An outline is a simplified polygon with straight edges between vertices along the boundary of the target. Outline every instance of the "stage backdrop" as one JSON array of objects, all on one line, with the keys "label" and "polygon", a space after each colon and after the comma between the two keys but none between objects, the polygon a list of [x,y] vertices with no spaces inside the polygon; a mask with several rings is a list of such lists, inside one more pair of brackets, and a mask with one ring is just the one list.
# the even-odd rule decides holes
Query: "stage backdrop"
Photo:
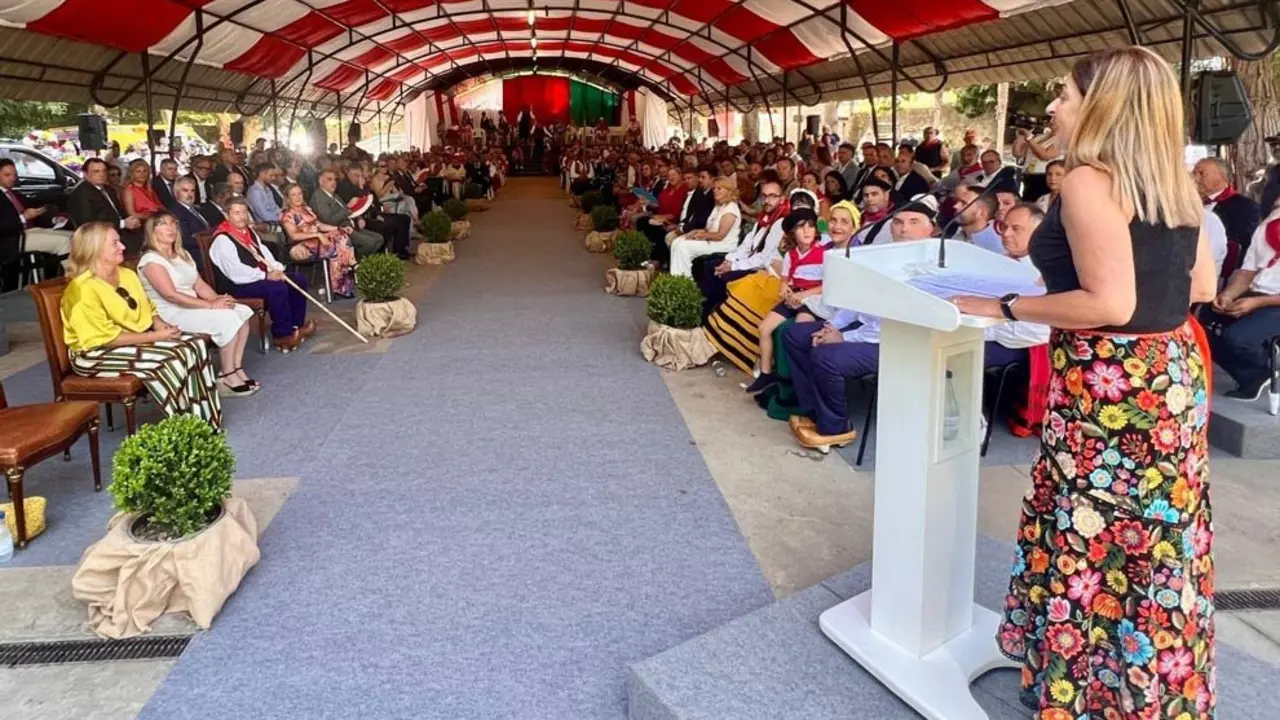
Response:
[{"label": "stage backdrop", "polygon": [[517,123],[520,112],[527,106],[531,106],[539,124],[565,123],[571,122],[578,127],[592,125],[602,116],[612,126],[619,125],[621,105],[619,95],[566,77],[526,75],[502,80],[503,113],[513,126]]}]

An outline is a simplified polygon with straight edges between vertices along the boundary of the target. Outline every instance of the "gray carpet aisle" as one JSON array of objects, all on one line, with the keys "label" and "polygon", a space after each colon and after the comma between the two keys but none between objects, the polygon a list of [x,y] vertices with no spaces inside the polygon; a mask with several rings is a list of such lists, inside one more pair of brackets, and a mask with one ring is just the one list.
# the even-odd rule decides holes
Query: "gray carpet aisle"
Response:
[{"label": "gray carpet aisle", "polygon": [[[196,639],[140,716],[144,718],[624,718],[624,667],[771,602],[772,596],[658,374],[638,354],[644,302],[602,294],[603,261],[586,253],[553,179],[516,179],[488,214],[473,216],[475,233],[420,306],[419,328],[384,355],[332,360],[301,356],[255,432],[236,431],[237,450],[251,452],[253,469],[301,476],[301,482],[262,540],[263,559],[208,633]],[[305,404],[299,413],[290,393],[332,394],[342,400]]]}]

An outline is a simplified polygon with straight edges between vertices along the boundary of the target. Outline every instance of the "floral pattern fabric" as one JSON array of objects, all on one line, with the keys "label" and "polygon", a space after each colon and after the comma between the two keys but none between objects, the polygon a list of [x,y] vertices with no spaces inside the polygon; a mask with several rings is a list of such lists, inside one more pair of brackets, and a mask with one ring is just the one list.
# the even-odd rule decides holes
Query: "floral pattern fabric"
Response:
[{"label": "floral pattern fabric", "polygon": [[1124,335],[1054,330],[1051,345],[1052,374],[1040,456],[1032,469],[1033,486],[1023,503],[1009,593],[997,640],[1004,654],[1022,663],[1023,701],[1038,711],[1038,720],[1152,720],[1206,720],[1215,716],[1214,578],[1207,442],[1208,403],[1205,361],[1190,324],[1163,335]]},{"label": "floral pattern fabric", "polygon": [[[350,233],[341,227],[324,233],[327,245],[314,238],[293,242],[289,250],[291,259],[299,261],[318,259],[327,260],[329,267],[330,289],[336,295],[351,296],[354,292],[354,270],[357,263],[355,253],[350,241]],[[320,232],[317,218],[310,207],[290,208],[281,213],[281,224],[291,233],[305,234]]]}]

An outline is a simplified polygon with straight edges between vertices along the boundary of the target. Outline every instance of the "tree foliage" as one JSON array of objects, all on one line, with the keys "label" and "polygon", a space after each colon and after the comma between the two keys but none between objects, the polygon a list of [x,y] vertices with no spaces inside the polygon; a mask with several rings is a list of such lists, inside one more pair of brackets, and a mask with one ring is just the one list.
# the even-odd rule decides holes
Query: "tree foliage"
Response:
[{"label": "tree foliage", "polygon": [[19,138],[33,129],[42,129],[74,123],[83,106],[73,106],[66,103],[54,102],[22,101],[5,99],[0,99],[0,137],[11,138]]},{"label": "tree foliage", "polygon": [[[1043,116],[1048,105],[1056,97],[1057,89],[1055,84],[1040,80],[1011,83],[1009,93],[1009,112],[1035,116]],[[977,118],[990,114],[996,107],[997,85],[974,85],[955,90],[955,109],[969,118]]]}]

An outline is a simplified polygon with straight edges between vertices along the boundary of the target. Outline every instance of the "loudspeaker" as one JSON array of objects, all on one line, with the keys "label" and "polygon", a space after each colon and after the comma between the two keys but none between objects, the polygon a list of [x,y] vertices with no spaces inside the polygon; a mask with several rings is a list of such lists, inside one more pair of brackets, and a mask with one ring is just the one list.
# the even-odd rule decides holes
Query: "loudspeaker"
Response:
[{"label": "loudspeaker", "polygon": [[357,122],[352,122],[349,127],[347,136],[350,143],[358,143],[361,139],[361,125]]},{"label": "loudspeaker", "polygon": [[157,129],[153,129],[147,132],[150,145],[154,146],[158,145],[165,136],[165,131]]},{"label": "loudspeaker", "polygon": [[82,149],[101,150],[107,148],[107,121],[102,116],[93,114],[80,114],[78,118],[79,129],[78,127],[79,143]]},{"label": "loudspeaker", "polygon": [[821,115],[805,115],[806,131],[815,137],[815,138],[819,136],[821,131]]},{"label": "loudspeaker", "polygon": [[715,117],[710,117],[708,120],[708,136],[713,137],[719,137],[719,130],[718,123]]},{"label": "loudspeaker", "polygon": [[1203,72],[1196,80],[1193,88],[1192,115],[1193,128],[1191,141],[1196,144],[1213,145],[1234,143],[1252,122],[1253,114],[1243,85],[1236,73],[1229,71]]},{"label": "loudspeaker", "polygon": [[244,140],[244,122],[238,120],[231,123],[229,129],[229,135],[233,146],[239,146],[243,144]]}]

